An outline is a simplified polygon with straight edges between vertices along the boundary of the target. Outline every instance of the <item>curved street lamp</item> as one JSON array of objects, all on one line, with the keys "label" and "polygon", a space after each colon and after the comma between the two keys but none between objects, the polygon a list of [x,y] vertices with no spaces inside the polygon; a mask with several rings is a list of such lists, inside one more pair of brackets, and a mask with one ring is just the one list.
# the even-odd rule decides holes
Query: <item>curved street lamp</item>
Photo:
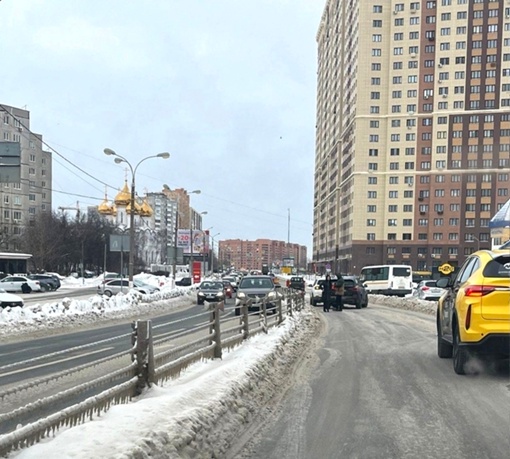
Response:
[{"label": "curved street lamp", "polygon": [[131,188],[130,205],[131,210],[130,215],[129,238],[130,243],[129,258],[129,287],[133,288],[134,262],[134,253],[135,249],[134,238],[135,233],[134,228],[135,200],[135,177],[138,166],[143,162],[151,158],[158,158],[167,159],[170,157],[170,153],[166,152],[148,156],[143,158],[133,167],[129,161],[124,157],[118,154],[110,148],[105,148],[104,153],[109,156],[115,156],[114,161],[116,164],[125,163],[129,166],[132,176]]}]

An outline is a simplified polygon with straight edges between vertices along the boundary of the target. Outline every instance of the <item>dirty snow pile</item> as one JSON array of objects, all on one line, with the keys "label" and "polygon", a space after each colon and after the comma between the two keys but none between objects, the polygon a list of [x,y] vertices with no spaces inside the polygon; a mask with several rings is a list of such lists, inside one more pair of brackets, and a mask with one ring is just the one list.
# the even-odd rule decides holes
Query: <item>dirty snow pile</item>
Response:
[{"label": "dirty snow pile", "polygon": [[[88,299],[64,297],[60,299],[23,307],[9,307],[0,309],[0,339],[4,337],[36,332],[49,333],[61,329],[71,329],[96,323],[100,321],[127,319],[167,311],[181,307],[191,305],[195,298],[195,289],[191,287],[174,287],[172,281],[164,277],[160,278],[148,275],[140,275],[140,279],[149,284],[159,286],[160,291],[150,295],[146,295],[133,291],[109,297],[92,294]],[[65,292],[65,289],[96,286],[103,280],[99,277],[94,279],[87,279],[83,283],[81,279],[67,278],[63,280],[60,292]]]},{"label": "dirty snow pile", "polygon": [[430,315],[435,315],[437,308],[437,301],[421,300],[411,296],[407,296],[404,298],[394,296],[376,295],[371,294],[369,297],[369,304],[377,304],[405,310],[416,311]]},{"label": "dirty snow pile", "polygon": [[237,439],[239,434],[248,423],[267,416],[269,400],[277,394],[282,394],[293,380],[291,376],[294,363],[311,347],[320,329],[320,320],[314,312],[307,310],[286,319],[282,325],[270,329],[267,334],[259,334],[251,337],[235,350],[224,354],[222,359],[197,363],[189,368],[176,380],[169,381],[162,386],[154,386],[130,404],[114,406],[107,412],[89,422],[56,433],[55,437],[47,438],[25,450],[9,455],[17,459],[61,458],[86,459],[92,458],[119,459],[136,458],[140,459],[199,458],[222,457]]}]

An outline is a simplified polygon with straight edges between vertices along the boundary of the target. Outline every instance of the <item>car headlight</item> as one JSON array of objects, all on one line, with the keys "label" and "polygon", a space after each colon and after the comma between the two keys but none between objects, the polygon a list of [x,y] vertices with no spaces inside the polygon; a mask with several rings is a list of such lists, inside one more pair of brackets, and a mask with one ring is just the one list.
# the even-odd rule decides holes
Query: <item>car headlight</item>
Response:
[{"label": "car headlight", "polygon": [[243,292],[238,292],[237,294],[237,298],[240,299],[246,299],[246,294]]},{"label": "car headlight", "polygon": [[204,296],[206,295],[202,292],[198,292],[198,296]]},{"label": "car headlight", "polygon": [[276,292],[272,291],[273,292],[269,292],[268,297],[268,299],[273,299],[277,298],[277,296]]}]

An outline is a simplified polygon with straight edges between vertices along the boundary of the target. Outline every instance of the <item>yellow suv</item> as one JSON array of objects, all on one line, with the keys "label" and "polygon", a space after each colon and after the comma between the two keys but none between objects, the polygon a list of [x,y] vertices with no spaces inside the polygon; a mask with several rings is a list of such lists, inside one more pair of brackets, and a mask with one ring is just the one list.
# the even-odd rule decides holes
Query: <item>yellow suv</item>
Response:
[{"label": "yellow suv", "polygon": [[470,255],[460,269],[455,278],[442,278],[437,281],[437,286],[446,289],[446,293],[438,300],[437,323],[438,357],[443,358],[453,357],[454,371],[458,374],[464,374],[468,371],[466,364],[472,355],[488,355],[504,358],[510,357],[510,250],[480,250]]}]

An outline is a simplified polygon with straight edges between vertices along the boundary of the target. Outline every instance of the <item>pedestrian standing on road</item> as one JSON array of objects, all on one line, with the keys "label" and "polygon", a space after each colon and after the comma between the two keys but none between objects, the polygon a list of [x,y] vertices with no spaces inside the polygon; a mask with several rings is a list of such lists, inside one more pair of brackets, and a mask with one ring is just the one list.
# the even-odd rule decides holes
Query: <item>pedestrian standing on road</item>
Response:
[{"label": "pedestrian standing on road", "polygon": [[344,280],[341,274],[337,274],[337,279],[334,286],[335,296],[335,307],[337,311],[343,311],[343,297],[345,289],[344,288]]},{"label": "pedestrian standing on road", "polygon": [[323,304],[323,308],[324,312],[329,312],[331,304],[333,291],[332,293],[332,285],[331,278],[329,274],[327,274],[324,282],[322,296]]}]

